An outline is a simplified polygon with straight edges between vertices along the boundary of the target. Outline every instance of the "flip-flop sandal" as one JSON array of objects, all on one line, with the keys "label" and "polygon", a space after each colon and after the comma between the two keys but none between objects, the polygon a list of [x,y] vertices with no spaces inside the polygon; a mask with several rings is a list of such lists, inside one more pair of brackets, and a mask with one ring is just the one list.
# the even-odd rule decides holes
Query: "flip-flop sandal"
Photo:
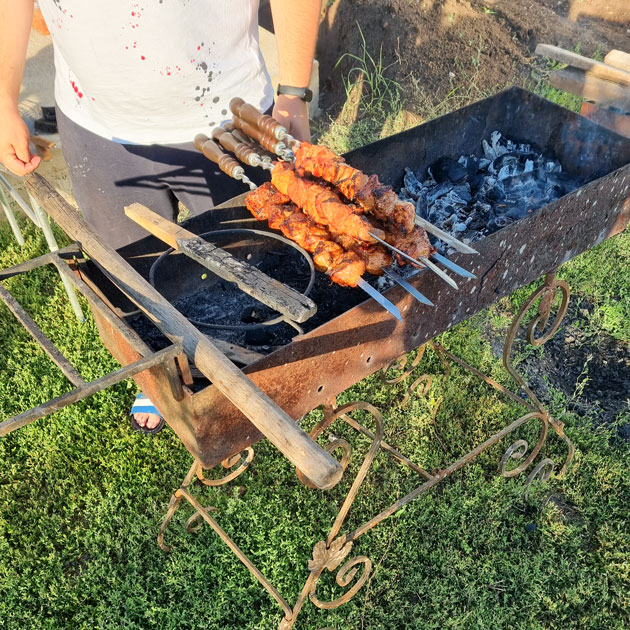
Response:
[{"label": "flip-flop sandal", "polygon": [[[163,429],[165,425],[165,421],[163,417],[153,404],[143,393],[139,393],[136,398],[130,412],[130,420],[131,428],[135,431],[147,435],[154,435]],[[137,413],[149,413],[158,415],[160,418],[160,422],[153,429],[148,429],[139,425],[133,415]]]}]

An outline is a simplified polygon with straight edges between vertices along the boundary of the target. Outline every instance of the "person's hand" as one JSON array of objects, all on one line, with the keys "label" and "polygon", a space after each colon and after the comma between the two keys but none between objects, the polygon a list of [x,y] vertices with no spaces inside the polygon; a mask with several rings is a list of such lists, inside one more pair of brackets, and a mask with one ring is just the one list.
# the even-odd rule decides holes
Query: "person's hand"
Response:
[{"label": "person's hand", "polygon": [[5,167],[18,176],[24,176],[35,170],[42,160],[39,156],[31,154],[29,146],[30,134],[27,126],[21,117],[15,105],[0,106],[0,161]]},{"label": "person's hand", "polygon": [[284,94],[278,96],[272,114],[273,118],[285,127],[289,133],[298,140],[310,142],[311,138],[307,103],[298,97]]}]

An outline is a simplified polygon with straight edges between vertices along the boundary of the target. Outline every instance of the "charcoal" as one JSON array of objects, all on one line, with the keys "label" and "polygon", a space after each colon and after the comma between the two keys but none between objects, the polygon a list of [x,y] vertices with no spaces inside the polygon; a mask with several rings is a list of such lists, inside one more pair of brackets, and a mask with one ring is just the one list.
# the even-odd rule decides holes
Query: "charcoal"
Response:
[{"label": "charcoal", "polygon": [[273,333],[267,328],[253,328],[255,329],[250,329],[245,332],[245,344],[251,346],[255,346],[255,347],[271,345],[274,339]]},{"label": "charcoal", "polygon": [[[543,152],[533,143],[516,141],[505,137],[498,131],[493,131],[489,138],[483,140],[479,155],[462,155],[456,160],[446,155],[431,164],[423,181],[412,166],[405,168],[402,198],[414,201],[417,214],[461,239],[473,242],[520,219],[581,185],[579,180],[564,173],[559,162]],[[435,245],[445,252],[443,242],[438,241]]]},{"label": "charcoal", "polygon": [[462,182],[468,175],[467,169],[462,166],[459,162],[451,158],[444,156],[435,161],[428,169],[429,175],[433,178],[436,183],[449,182],[456,184]]},{"label": "charcoal", "polygon": [[418,179],[413,171],[409,168],[405,168],[405,174],[403,179],[404,183],[405,189],[408,195],[416,199],[420,194],[423,188],[422,183]]}]

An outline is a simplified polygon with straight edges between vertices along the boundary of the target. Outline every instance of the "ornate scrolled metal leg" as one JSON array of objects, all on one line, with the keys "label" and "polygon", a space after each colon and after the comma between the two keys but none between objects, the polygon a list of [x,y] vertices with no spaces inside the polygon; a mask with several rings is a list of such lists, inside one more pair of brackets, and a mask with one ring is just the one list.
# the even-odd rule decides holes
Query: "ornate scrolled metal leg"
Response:
[{"label": "ornate scrolled metal leg", "polygon": [[[563,423],[553,418],[529,386],[523,376],[517,372],[512,363],[511,356],[517,334],[527,314],[538,300],[538,312],[527,327],[526,339],[534,347],[542,346],[556,333],[568,309],[570,291],[566,282],[557,280],[555,270],[546,274],[544,284],[535,291],[520,308],[510,327],[503,350],[503,362],[506,369],[514,380],[526,394],[532,405],[538,412],[537,416],[543,421],[543,429],[536,446],[523,464],[512,470],[506,471],[505,466],[509,458],[522,458],[527,450],[527,443],[523,440],[518,441],[508,448],[501,461],[500,468],[503,476],[514,476],[526,469],[539,452],[546,438],[549,423],[556,433],[568,445],[568,454],[558,476],[565,475],[575,452],[573,444],[565,434]],[[526,496],[532,481],[536,478],[546,480],[550,477],[554,467],[553,461],[547,457],[537,465],[530,474],[526,483]],[[561,294],[561,302],[553,321],[549,326],[554,300],[559,290]]]},{"label": "ornate scrolled metal leg", "polygon": [[520,465],[513,469],[507,469],[507,464],[510,459],[522,459],[527,452],[529,446],[526,440],[520,439],[513,443],[505,452],[500,462],[499,468],[501,476],[508,477],[515,477],[529,467],[540,451],[546,439],[548,431],[548,416],[537,412],[532,412],[522,417],[527,421],[531,419],[536,418],[540,420],[542,425],[538,440],[531,452]]},{"label": "ornate scrolled metal leg", "polygon": [[[555,335],[567,311],[570,293],[567,283],[556,279],[555,270],[547,274],[543,285],[536,290],[520,308],[509,329],[503,351],[503,362],[506,369],[511,376],[525,392],[536,409],[543,413],[548,414],[545,408],[528,385],[526,381],[515,369],[511,360],[512,349],[518,332],[526,315],[539,298],[538,313],[530,323],[527,330],[527,339],[532,346],[537,347],[541,346]],[[562,299],[559,309],[549,330],[545,333],[551,314],[554,298],[559,289],[562,295]],[[539,337],[535,336],[538,331]]]},{"label": "ornate scrolled metal leg", "polygon": [[[424,355],[427,345],[436,353],[442,364],[447,380],[450,375],[450,365],[440,347],[432,341],[428,341],[417,349],[417,354],[407,368],[408,358],[408,354],[400,356],[387,366],[381,370],[380,376],[383,383],[390,385],[394,385],[401,382],[413,373],[414,369],[418,366]],[[404,407],[409,403],[412,394],[417,391],[420,396],[426,396],[430,390],[433,384],[433,377],[425,373],[414,380],[407,390],[401,402],[401,406]],[[404,370],[402,374],[393,378],[388,378],[387,373],[392,369],[397,369]]]},{"label": "ornate scrolled metal leg", "polygon": [[[315,593],[318,581],[324,570],[334,571],[348,555],[353,545],[345,536],[339,536],[339,532],[345,520],[363,482],[382,443],[383,421],[380,412],[369,403],[362,401],[350,403],[336,409],[327,408],[323,419],[311,432],[311,437],[315,439],[338,419],[342,419],[365,435],[371,435],[372,443],[334,522],[326,541],[320,541],[314,546],[312,559],[309,563],[309,576],[293,609],[291,615],[285,615],[279,626],[279,630],[287,630],[292,628],[306,600],[310,599],[314,605],[324,609],[331,609],[342,605],[354,597],[366,582],[371,571],[372,563],[366,556],[358,556],[345,563],[336,576],[336,583],[343,588],[348,587],[355,577],[358,571],[357,565],[363,565],[364,569],[359,578],[343,596],[331,602],[323,602],[317,598]],[[349,416],[351,412],[357,410],[367,411],[372,417],[376,426],[374,433],[370,432]],[[346,441],[335,438],[331,445],[336,445],[331,450],[341,447],[345,450],[342,465],[346,467],[352,450]],[[304,475],[297,471],[298,476],[306,486],[310,483]]]},{"label": "ornate scrolled metal leg", "polygon": [[241,453],[225,459],[221,465],[226,469],[231,468],[240,462],[239,466],[229,474],[219,479],[208,479],[204,476],[202,466],[198,464],[196,471],[197,478],[206,486],[217,487],[228,483],[243,473],[248,467],[252,461],[254,456],[254,448],[248,447]]},{"label": "ornate scrolled metal leg", "polygon": [[174,514],[180,506],[183,496],[181,491],[189,486],[193,479],[199,464],[199,463],[196,459],[193,463],[179,489],[175,491],[170,500],[167,512],[159,529],[157,537],[158,546],[166,553],[170,553],[170,547],[164,543],[164,534]]}]

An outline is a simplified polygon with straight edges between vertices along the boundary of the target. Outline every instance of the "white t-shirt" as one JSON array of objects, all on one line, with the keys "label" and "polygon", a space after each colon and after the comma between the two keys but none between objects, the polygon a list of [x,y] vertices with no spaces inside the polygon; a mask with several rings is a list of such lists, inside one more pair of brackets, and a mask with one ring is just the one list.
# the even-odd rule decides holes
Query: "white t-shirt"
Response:
[{"label": "white t-shirt", "polygon": [[272,87],[258,44],[258,0],[38,0],[53,39],[56,72],[55,95],[58,106],[71,120],[100,136],[120,142],[148,144],[189,142],[200,132],[206,132],[231,116],[228,105],[232,97],[239,96],[264,111],[273,103]]}]

